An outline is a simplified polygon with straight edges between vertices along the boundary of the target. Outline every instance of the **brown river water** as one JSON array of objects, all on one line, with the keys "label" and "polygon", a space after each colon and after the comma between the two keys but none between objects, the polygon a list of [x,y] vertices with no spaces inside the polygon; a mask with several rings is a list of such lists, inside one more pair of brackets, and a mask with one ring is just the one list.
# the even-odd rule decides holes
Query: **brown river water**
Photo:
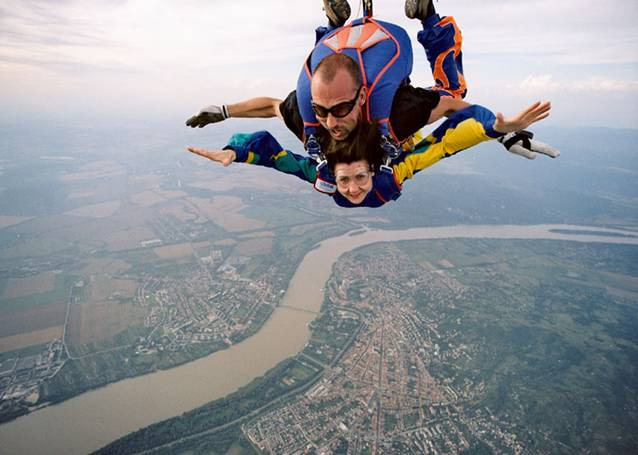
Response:
[{"label": "brown river water", "polygon": [[265,373],[279,362],[301,351],[310,337],[308,326],[320,309],[323,299],[323,288],[332,270],[332,266],[340,255],[361,246],[384,241],[455,238],[536,239],[549,239],[638,245],[638,237],[610,237],[551,233],[549,229],[587,230],[622,234],[627,232],[601,228],[563,225],[498,225],[494,226],[455,226],[399,230],[369,230],[353,235],[344,235],[328,239],[306,255],[294,275],[282,303],[263,327],[255,335],[227,349],[174,368],[120,381],[99,389],[85,393],[57,405],[47,407],[0,426],[0,454],[83,454],[97,449],[122,436],[153,423],[175,416],[226,395]]}]

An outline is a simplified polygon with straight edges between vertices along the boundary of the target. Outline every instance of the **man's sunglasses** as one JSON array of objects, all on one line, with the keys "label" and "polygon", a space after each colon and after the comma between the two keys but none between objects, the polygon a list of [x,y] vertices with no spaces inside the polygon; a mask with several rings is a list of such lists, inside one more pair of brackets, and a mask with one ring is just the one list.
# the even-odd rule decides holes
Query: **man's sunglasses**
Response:
[{"label": "man's sunglasses", "polygon": [[348,115],[353,109],[356,104],[358,98],[363,85],[360,85],[353,99],[349,101],[343,102],[335,105],[330,108],[326,108],[317,104],[313,102],[312,107],[316,117],[321,118],[326,118],[330,114],[336,118],[342,118]]}]

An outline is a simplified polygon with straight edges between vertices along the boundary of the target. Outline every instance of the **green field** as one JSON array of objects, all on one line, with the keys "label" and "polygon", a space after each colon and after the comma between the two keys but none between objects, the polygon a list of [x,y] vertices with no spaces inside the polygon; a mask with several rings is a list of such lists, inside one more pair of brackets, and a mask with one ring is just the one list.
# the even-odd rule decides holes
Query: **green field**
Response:
[{"label": "green field", "polygon": [[[55,286],[53,290],[47,292],[32,294],[24,296],[0,300],[0,308],[4,314],[17,311],[48,304],[53,303],[67,302],[69,294],[69,288],[74,278],[67,275],[57,274],[55,277]],[[0,291],[2,290],[0,284]]]},{"label": "green field", "polygon": [[286,207],[276,206],[269,206],[255,205],[243,209],[239,212],[247,217],[263,221],[267,227],[277,227],[317,222],[317,217],[301,211]]}]

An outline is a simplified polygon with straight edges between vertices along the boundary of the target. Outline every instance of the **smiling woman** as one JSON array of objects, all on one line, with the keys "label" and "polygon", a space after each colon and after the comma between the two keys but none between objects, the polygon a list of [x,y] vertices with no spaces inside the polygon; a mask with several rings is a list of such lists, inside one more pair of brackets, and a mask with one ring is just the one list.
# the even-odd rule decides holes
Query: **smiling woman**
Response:
[{"label": "smiling woman", "polygon": [[335,179],[339,192],[351,202],[356,205],[361,203],[372,189],[373,183],[371,178],[374,172],[372,168],[366,160],[361,160],[348,164],[341,162],[336,164],[334,168]]}]

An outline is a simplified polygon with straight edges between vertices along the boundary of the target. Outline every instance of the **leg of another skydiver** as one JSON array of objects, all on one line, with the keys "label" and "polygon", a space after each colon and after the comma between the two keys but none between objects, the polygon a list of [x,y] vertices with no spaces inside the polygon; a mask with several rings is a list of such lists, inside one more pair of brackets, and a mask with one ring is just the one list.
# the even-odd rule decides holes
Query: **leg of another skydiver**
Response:
[{"label": "leg of another skydiver", "polygon": [[464,98],[467,92],[467,88],[462,65],[462,37],[461,32],[453,17],[449,16],[442,18],[435,13],[422,20],[423,30],[418,33],[417,38],[424,48],[430,65],[435,83],[432,89],[439,91],[442,96],[449,96],[459,99]]},{"label": "leg of another skydiver", "polygon": [[[405,0],[405,12],[408,17],[418,19],[422,22],[423,30],[418,33],[417,38],[424,48],[430,65],[435,83],[430,89],[439,91],[442,97],[438,107],[433,110],[429,119],[429,123],[433,122],[465,107],[461,100],[467,95],[467,86],[463,72],[462,57],[462,37],[460,29],[451,16],[441,18],[435,11],[433,5],[433,0]],[[510,152],[532,159],[539,153],[555,158],[560,155],[559,151],[546,144],[512,134],[503,137],[502,142]],[[518,141],[514,141],[514,137],[519,137]]]}]

